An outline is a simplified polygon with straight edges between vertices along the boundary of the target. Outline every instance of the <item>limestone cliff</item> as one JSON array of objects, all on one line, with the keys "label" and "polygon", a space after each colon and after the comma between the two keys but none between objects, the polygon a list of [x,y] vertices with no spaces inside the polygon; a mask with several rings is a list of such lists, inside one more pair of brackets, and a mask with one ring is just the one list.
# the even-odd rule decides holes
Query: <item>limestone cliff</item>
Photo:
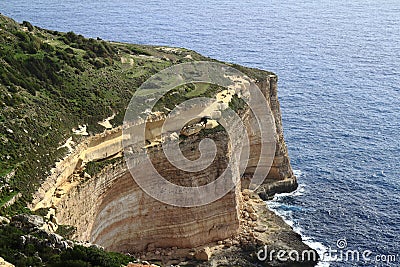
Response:
[{"label": "limestone cliff", "polygon": [[[75,151],[59,164],[34,197],[33,209],[48,207],[55,211],[55,216],[59,224],[74,225],[77,229],[73,238],[83,241],[89,241],[100,245],[109,250],[134,253],[144,251],[152,251],[156,248],[166,248],[176,247],[181,249],[194,248],[214,242],[236,237],[243,232],[243,224],[241,220],[244,204],[241,192],[248,187],[247,179],[252,173],[258,163],[260,140],[259,131],[254,125],[254,118],[251,113],[245,112],[243,116],[246,126],[251,129],[250,142],[250,159],[241,183],[222,198],[207,205],[190,208],[175,207],[160,202],[145,194],[134,181],[124,161],[121,160],[105,168],[94,177],[86,178],[81,174],[86,163],[93,161],[99,161],[120,156],[122,151],[122,139],[121,128],[106,131],[102,134],[90,138],[78,145]],[[269,173],[259,190],[262,196],[271,196],[276,192],[290,191],[296,188],[297,184],[291,168],[283,135],[281,116],[277,94],[277,76],[267,76],[265,80],[258,81],[258,85],[271,106],[276,126],[276,148],[274,160]],[[225,168],[230,157],[224,132],[217,132],[206,137],[212,138],[217,144],[217,156],[212,165],[202,172],[193,174],[177,170],[171,165],[157,146],[148,149],[153,162],[163,177],[179,185],[189,186],[206,184],[216,179]],[[181,143],[182,153],[190,159],[195,159],[199,157],[198,145],[201,140],[197,135],[193,135]],[[154,116],[149,124],[154,134],[165,119],[164,116]],[[249,226],[257,227],[256,222]]]},{"label": "limestone cliff", "polygon": [[275,120],[276,134],[276,146],[275,155],[271,169],[263,184],[257,191],[264,200],[271,198],[274,194],[294,191],[297,187],[297,180],[293,172],[291,165],[287,147],[284,138],[280,105],[278,98],[278,76],[270,76],[264,81],[259,83],[259,87],[265,92],[265,96],[269,102]]},{"label": "limestone cliff", "polygon": [[[102,171],[96,178],[94,182],[89,181],[73,189],[60,202],[57,208],[57,217],[59,223],[77,226],[77,239],[90,241],[111,250],[127,252],[137,252],[153,247],[170,247],[191,248],[211,242],[224,239],[238,232],[239,222],[238,214],[240,201],[237,190],[232,191],[221,199],[208,205],[192,208],[175,207],[160,202],[147,195],[134,181],[124,162],[121,162]],[[189,173],[181,173],[177,175],[172,165],[165,159],[160,151],[154,151],[154,164],[163,170],[163,175],[178,184],[201,184],[217,177],[226,164],[226,149],[222,149],[226,140],[217,141],[219,149],[216,162],[201,174],[194,176]],[[196,146],[197,140],[189,140],[184,149],[183,153],[190,151]],[[191,157],[196,157],[196,154],[191,153]],[[79,203],[86,203],[83,207]]]}]

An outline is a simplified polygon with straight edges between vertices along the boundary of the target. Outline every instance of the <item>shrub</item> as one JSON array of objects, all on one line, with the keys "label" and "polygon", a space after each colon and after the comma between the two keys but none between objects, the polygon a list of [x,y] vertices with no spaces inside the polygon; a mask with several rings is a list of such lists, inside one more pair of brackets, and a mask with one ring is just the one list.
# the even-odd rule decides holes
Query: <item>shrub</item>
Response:
[{"label": "shrub", "polygon": [[27,21],[23,21],[22,25],[25,27],[27,27],[27,28],[30,32],[34,30],[34,28],[31,23],[30,23]]},{"label": "shrub", "polygon": [[74,54],[73,48],[72,50],[70,47],[66,47],[68,48],[65,48],[65,52],[70,54]]}]

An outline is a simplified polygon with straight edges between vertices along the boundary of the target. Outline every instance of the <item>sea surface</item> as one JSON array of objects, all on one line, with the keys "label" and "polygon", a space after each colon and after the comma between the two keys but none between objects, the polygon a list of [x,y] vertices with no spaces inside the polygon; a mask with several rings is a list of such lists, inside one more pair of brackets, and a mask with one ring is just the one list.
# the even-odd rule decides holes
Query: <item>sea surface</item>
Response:
[{"label": "sea surface", "polygon": [[[299,231],[311,246],[318,248],[321,253],[329,248],[343,250],[371,251],[372,262],[343,261],[335,262],[326,262],[320,265],[341,266],[400,266],[400,173],[399,169],[400,137],[400,0],[311,1],[245,0],[241,1],[213,0],[194,1],[164,0],[132,1],[128,0],[38,1],[14,0],[0,2],[0,12],[21,22],[27,20],[40,27],[62,31],[73,31],[86,36],[133,43],[165,45],[189,48],[208,56],[222,60],[273,71],[279,75],[279,94],[283,116],[285,135],[293,167],[299,176],[300,188],[295,193],[278,195],[268,205],[281,215]],[[377,255],[381,260],[390,255],[395,255],[395,261],[389,263],[374,261]]]}]

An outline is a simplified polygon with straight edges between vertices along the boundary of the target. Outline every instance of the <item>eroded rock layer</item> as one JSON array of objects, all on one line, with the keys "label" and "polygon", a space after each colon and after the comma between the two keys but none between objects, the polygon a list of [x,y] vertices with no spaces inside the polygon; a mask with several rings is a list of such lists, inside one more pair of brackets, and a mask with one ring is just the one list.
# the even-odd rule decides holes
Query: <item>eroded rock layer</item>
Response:
[{"label": "eroded rock layer", "polygon": [[[110,250],[133,252],[140,251],[154,247],[169,247],[192,248],[210,242],[224,239],[237,234],[239,227],[239,213],[240,195],[237,188],[232,189],[229,193],[220,199],[207,205],[189,208],[172,206],[158,201],[144,192],[136,183],[127,168],[125,162],[121,162],[104,170],[94,181],[90,180],[72,189],[67,196],[61,200],[57,209],[58,223],[77,226],[77,234],[75,238],[98,244]],[[180,185],[205,184],[219,177],[226,166],[226,140],[215,138],[217,144],[218,152],[215,162],[201,174],[194,175],[190,173],[176,173],[173,166],[165,159],[156,156],[154,164],[162,173],[164,177]],[[198,141],[189,140],[183,151],[184,153],[189,151],[192,158],[199,156],[192,152]],[[155,154],[162,153],[155,150]]]}]

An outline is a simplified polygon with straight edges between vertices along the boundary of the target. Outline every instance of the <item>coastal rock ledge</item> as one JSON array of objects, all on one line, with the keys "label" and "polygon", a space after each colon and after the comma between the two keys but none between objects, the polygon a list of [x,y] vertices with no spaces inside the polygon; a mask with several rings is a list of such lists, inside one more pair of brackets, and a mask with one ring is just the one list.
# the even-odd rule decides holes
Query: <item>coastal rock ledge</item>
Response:
[{"label": "coastal rock ledge", "polygon": [[[256,81],[270,105],[275,122],[276,134],[276,148],[275,157],[270,171],[263,184],[254,192],[248,190],[248,177],[252,176],[259,157],[260,131],[253,128],[254,119],[251,113],[247,111],[242,114],[242,118],[250,132],[250,158],[245,172],[238,185],[222,198],[204,206],[188,208],[171,206],[160,202],[147,195],[134,181],[122,157],[122,131],[121,127],[108,130],[101,134],[87,138],[75,148],[73,152],[60,163],[35,194],[31,207],[32,211],[44,208],[49,210],[48,217],[60,225],[70,225],[77,228],[71,239],[96,244],[110,251],[116,251],[135,255],[139,260],[148,261],[164,266],[176,265],[189,266],[314,266],[318,259],[316,252],[303,243],[300,236],[294,232],[281,218],[268,209],[264,201],[271,198],[275,193],[290,192],[297,188],[297,182],[291,168],[283,133],[280,108],[277,96],[277,76],[268,74],[264,80]],[[176,184],[185,186],[204,185],[218,178],[226,167],[231,156],[227,142],[227,136],[222,132],[214,132],[206,135],[216,143],[217,151],[216,159],[211,166],[195,175],[177,170],[171,165],[157,146],[148,149],[153,162],[162,176]],[[310,258],[280,261],[275,254],[260,260],[258,254],[266,246],[272,250],[296,251],[299,256],[305,251],[310,251],[316,254]],[[183,154],[190,159],[195,159],[200,156],[198,148],[201,139],[197,134],[186,138],[180,145]],[[114,160],[93,177],[85,173],[85,166],[91,162],[109,161]],[[160,125],[166,117],[153,117],[150,125]]]}]

